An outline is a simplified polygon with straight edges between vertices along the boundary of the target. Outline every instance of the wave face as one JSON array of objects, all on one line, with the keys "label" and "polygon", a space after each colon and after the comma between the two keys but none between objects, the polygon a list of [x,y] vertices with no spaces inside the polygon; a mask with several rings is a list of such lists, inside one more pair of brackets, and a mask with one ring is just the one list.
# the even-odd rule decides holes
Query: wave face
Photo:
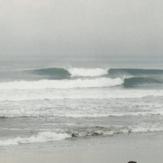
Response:
[{"label": "wave face", "polygon": [[65,79],[70,78],[71,75],[68,70],[67,70],[63,68],[45,68],[43,69],[38,69],[29,71],[29,72],[42,76],[47,77],[51,79]]},{"label": "wave face", "polygon": [[134,88],[139,87],[149,87],[147,86],[152,87],[150,86],[156,87],[160,86],[161,87],[163,86],[162,83],[163,85],[163,80],[155,78],[143,77],[132,77],[124,79],[124,84],[122,85],[126,88],[136,87]]}]

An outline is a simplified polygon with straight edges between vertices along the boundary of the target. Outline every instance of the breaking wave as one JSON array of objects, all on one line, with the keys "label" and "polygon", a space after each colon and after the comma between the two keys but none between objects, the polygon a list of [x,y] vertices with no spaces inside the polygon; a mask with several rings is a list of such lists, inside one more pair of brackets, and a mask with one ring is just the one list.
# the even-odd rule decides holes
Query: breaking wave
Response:
[{"label": "breaking wave", "polygon": [[103,76],[108,74],[108,69],[96,68],[91,68],[93,69],[89,68],[90,69],[86,68],[71,68],[69,69],[68,69],[70,74],[71,74],[72,77],[96,77]]},{"label": "breaking wave", "polygon": [[36,135],[33,135],[29,137],[18,137],[12,138],[1,140],[0,141],[0,146],[5,146],[16,145],[23,144],[38,143],[42,143],[46,142],[55,141],[62,140],[70,137],[71,136],[65,133],[64,134],[52,132],[41,132]]},{"label": "breaking wave", "polygon": [[28,72],[40,75],[44,75],[56,77],[61,78],[67,78],[71,76],[84,77],[97,77],[101,76],[108,75],[108,74],[113,77],[120,77],[125,75],[138,76],[150,76],[163,75],[163,70],[157,69],[141,69],[123,68],[103,68],[57,68],[53,67],[55,68],[46,68],[30,70],[25,70]]},{"label": "breaking wave", "polygon": [[[93,88],[97,87],[98,88],[107,87],[120,86],[124,88],[159,88],[163,88],[163,70],[151,69],[116,69],[110,68],[112,69],[100,68],[41,68],[43,69],[25,70],[20,73],[15,73],[15,78],[11,80],[0,81],[0,89],[52,89],[61,89],[84,88]],[[13,76],[10,71],[9,76]]]},{"label": "breaking wave", "polygon": [[155,88],[156,87],[163,88],[163,70],[151,69],[111,69],[108,71],[109,77],[115,78],[119,77],[124,79],[123,85],[125,88],[129,88],[134,87],[134,88],[139,87],[151,87]]},{"label": "breaking wave", "polygon": [[108,69],[98,68],[66,68],[68,69],[64,68],[43,68],[45,69],[41,69],[29,70],[28,72],[42,76],[48,77],[52,79],[66,79],[72,77],[98,77],[103,76],[108,74]]},{"label": "breaking wave", "polygon": [[[32,70],[32,73],[42,76],[45,78],[52,79],[71,79],[76,78],[80,79],[82,78],[86,79],[91,78],[107,78],[110,80],[116,79],[120,79],[124,81],[120,83],[123,85],[122,86],[126,88],[135,87],[139,87],[141,86],[146,87],[151,86],[155,86],[159,87],[163,85],[163,70],[155,69],[124,69],[113,68],[109,69],[103,68],[66,68],[46,68],[44,69]],[[117,85],[116,82],[115,85]],[[114,85],[113,83],[112,86]]]}]

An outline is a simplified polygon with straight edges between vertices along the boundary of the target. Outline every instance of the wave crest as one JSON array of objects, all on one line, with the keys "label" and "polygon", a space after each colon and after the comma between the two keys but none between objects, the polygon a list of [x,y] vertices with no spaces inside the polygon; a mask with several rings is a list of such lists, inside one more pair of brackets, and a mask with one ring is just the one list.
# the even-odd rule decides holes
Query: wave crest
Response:
[{"label": "wave crest", "polygon": [[96,68],[71,68],[67,70],[70,72],[70,73],[72,77],[98,77],[103,76],[108,74],[108,69]]}]

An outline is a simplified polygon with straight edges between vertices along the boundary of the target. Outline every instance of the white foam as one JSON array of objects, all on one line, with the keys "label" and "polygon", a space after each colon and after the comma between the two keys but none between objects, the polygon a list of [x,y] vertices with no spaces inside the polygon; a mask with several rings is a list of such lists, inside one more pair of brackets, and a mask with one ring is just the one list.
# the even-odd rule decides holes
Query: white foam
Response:
[{"label": "white foam", "polygon": [[73,77],[94,77],[103,76],[108,74],[108,69],[96,68],[92,69],[94,68],[72,68],[68,69],[68,70],[72,76]]},{"label": "white foam", "polygon": [[139,127],[133,128],[132,131],[134,133],[142,133],[155,132],[162,132],[163,130],[163,128],[155,126],[156,127],[150,127],[152,126],[148,127],[149,126],[143,127],[144,126],[141,127],[140,125]]},{"label": "white foam", "polygon": [[118,85],[121,85],[123,82],[123,80],[119,78],[114,79],[108,78],[98,78],[94,79],[83,79],[65,80],[48,80],[30,81],[19,81],[5,82],[1,82],[0,85],[0,90],[10,89],[8,90],[15,89],[33,89],[51,89],[49,88],[56,89],[66,89],[79,88],[83,88],[106,87],[110,87]]},{"label": "white foam", "polygon": [[14,101],[33,100],[45,100],[64,99],[114,99],[121,98],[119,99],[132,98],[139,98],[150,97],[148,98],[157,97],[162,97],[163,95],[163,90],[127,90],[121,89],[97,88],[93,88],[91,89],[38,89],[14,90],[16,89],[1,90],[0,97],[0,101]]},{"label": "white foam", "polygon": [[84,89],[23,89],[25,90],[17,89],[13,89],[9,88],[11,89],[1,90],[0,91],[0,101],[14,101],[33,100],[45,100],[64,99],[115,99],[120,98],[118,99],[133,98],[146,98],[159,97],[163,97],[163,90],[134,90],[129,89],[125,90],[126,89],[105,88],[94,88],[88,89],[90,88]]},{"label": "white foam", "polygon": [[14,145],[25,144],[36,143],[40,143],[52,141],[56,141],[65,139],[70,137],[70,135],[66,134],[57,133],[53,132],[41,132],[36,135],[34,135],[30,137],[17,137],[4,140],[0,140],[0,146],[7,146]]}]

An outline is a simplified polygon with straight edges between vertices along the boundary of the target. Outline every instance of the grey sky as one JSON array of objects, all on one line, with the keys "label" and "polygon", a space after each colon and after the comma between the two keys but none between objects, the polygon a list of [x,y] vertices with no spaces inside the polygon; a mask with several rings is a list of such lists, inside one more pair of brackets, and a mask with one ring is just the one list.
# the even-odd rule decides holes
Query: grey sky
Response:
[{"label": "grey sky", "polygon": [[31,55],[38,56],[80,55],[101,56],[120,56],[129,55],[133,56],[162,55],[163,47],[162,45],[163,41],[163,0],[0,0],[0,56],[8,56],[12,57],[17,56],[27,56]]}]

